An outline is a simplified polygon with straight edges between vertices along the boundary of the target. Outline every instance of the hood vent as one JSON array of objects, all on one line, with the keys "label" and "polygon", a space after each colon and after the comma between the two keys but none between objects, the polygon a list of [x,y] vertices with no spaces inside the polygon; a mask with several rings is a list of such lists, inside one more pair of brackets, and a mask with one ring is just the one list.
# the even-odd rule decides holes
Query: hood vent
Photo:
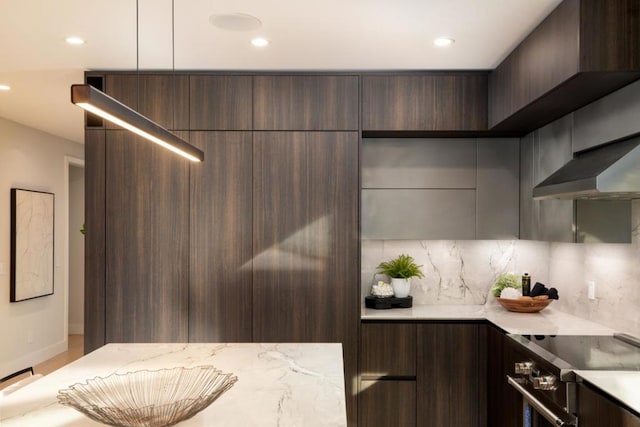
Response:
[{"label": "hood vent", "polygon": [[533,198],[538,199],[556,198],[561,199],[640,199],[640,136],[623,141],[609,144],[575,154],[574,158],[538,185],[533,190]]}]

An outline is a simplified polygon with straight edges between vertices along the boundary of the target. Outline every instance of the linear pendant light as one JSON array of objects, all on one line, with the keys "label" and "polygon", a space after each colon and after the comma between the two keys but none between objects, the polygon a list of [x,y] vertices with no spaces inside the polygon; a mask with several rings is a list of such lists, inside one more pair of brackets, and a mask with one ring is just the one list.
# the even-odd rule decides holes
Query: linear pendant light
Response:
[{"label": "linear pendant light", "polygon": [[87,84],[73,84],[71,88],[71,102],[76,105],[115,124],[124,128],[192,161],[204,161],[204,153],[200,150],[180,138],[163,127],[101,91]]}]

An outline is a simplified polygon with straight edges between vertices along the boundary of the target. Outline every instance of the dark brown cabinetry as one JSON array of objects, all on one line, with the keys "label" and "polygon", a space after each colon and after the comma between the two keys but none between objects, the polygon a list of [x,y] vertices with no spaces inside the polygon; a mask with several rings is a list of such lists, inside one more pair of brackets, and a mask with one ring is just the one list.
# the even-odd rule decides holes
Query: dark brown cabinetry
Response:
[{"label": "dark brown cabinetry", "polygon": [[418,325],[417,405],[419,409],[417,418],[418,426],[431,427],[476,427],[486,425],[486,397],[485,393],[486,375],[486,351],[484,335],[484,325],[461,323],[428,323]]},{"label": "dark brown cabinetry", "polygon": [[640,427],[640,416],[623,407],[620,403],[615,402],[599,392],[595,390],[589,385],[583,383],[578,386],[578,418],[580,427],[600,427],[605,426],[628,427]]},{"label": "dark brown cabinetry", "polygon": [[489,129],[497,131],[510,131],[529,132],[635,80],[640,77],[640,27],[638,23],[640,11],[635,0],[564,0],[489,76]]},{"label": "dark brown cabinetry", "polygon": [[358,76],[283,76],[255,76],[253,97],[254,113],[253,125],[255,130],[301,130],[324,131],[358,130],[358,81]]},{"label": "dark brown cabinetry", "polygon": [[522,416],[522,397],[507,383],[506,375],[513,372],[513,366],[510,366],[509,347],[506,340],[508,339],[503,332],[494,326],[488,325],[486,329],[487,351],[487,381],[486,385],[487,397],[487,426],[494,427],[513,427],[521,424]]},{"label": "dark brown cabinetry", "polygon": [[189,129],[194,130],[252,130],[252,76],[206,75],[191,75],[189,79],[189,98],[190,112]]},{"label": "dark brown cabinetry", "polygon": [[206,162],[192,165],[190,179],[190,243],[189,342],[240,342],[252,340],[252,220],[252,132],[190,132],[190,142],[207,153]]},{"label": "dark brown cabinetry", "polygon": [[[188,101],[189,77],[184,75],[116,74],[107,74],[104,81],[104,89],[106,93],[162,126],[172,130],[187,130],[189,125],[189,106]],[[106,129],[122,129],[117,126],[107,122]]]},{"label": "dark brown cabinetry", "polygon": [[[381,426],[472,427],[486,426],[486,356],[485,325],[478,323],[396,323],[364,322],[361,329],[360,369],[361,373],[360,392],[360,421],[362,426]],[[415,408],[415,414],[406,413]]]},{"label": "dark brown cabinetry", "polygon": [[482,72],[474,73],[402,75],[365,75],[362,79],[362,129],[366,131],[479,131],[487,129],[487,73]]},{"label": "dark brown cabinetry", "polygon": [[415,426],[417,413],[416,400],[416,353],[417,323],[366,322],[361,326],[360,365],[359,418],[361,426],[374,427],[394,427],[399,426],[408,427]]},{"label": "dark brown cabinetry", "polygon": [[[253,340],[259,342],[342,342],[344,354],[347,397],[353,399],[350,388],[356,375],[359,289],[358,284],[358,133],[318,132],[255,132],[253,158],[253,282]],[[356,408],[348,403],[348,408]]]},{"label": "dark brown cabinetry", "polygon": [[189,165],[187,161],[156,145],[141,139],[129,131],[106,131],[105,175],[106,189],[105,205],[106,281],[106,342],[184,342],[188,340],[189,234]]}]

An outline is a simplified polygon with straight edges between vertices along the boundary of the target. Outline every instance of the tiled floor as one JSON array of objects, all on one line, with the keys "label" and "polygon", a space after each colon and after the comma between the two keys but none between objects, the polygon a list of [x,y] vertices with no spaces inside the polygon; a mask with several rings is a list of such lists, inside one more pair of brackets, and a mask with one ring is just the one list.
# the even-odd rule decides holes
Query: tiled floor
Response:
[{"label": "tiled floor", "polygon": [[[84,352],[84,339],[83,335],[70,335],[68,338],[68,350],[44,362],[33,367],[35,374],[39,374],[46,375],[68,364],[81,357]],[[4,383],[0,385],[0,389],[7,387],[13,383],[21,380],[25,376],[21,376],[13,380]]]}]

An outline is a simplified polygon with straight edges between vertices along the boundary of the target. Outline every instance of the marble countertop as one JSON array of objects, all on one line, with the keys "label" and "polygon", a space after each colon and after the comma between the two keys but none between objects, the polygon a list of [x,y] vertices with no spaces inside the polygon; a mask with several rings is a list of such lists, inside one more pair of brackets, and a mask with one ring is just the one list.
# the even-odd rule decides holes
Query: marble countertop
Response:
[{"label": "marble countertop", "polygon": [[634,371],[581,371],[574,371],[578,377],[611,395],[631,408],[637,413],[640,413],[640,372]]},{"label": "marble countertop", "polygon": [[558,311],[550,306],[539,313],[518,313],[510,312],[498,305],[485,304],[487,305],[416,305],[412,308],[402,309],[398,308],[386,310],[365,309],[363,306],[361,320],[487,320],[509,333],[539,335],[611,335],[616,331],[600,324]]},{"label": "marble countertop", "polygon": [[341,344],[268,344],[242,343],[238,344],[109,344],[3,398],[0,404],[0,424],[4,427],[55,426],[102,426],[73,409],[59,404],[56,397],[58,390],[93,377],[146,369],[156,369],[183,366],[213,365],[225,372],[232,372],[238,377],[237,383],[207,408],[192,418],[183,422],[179,426],[274,426],[278,425],[333,426],[346,426],[346,415],[342,349]]}]

